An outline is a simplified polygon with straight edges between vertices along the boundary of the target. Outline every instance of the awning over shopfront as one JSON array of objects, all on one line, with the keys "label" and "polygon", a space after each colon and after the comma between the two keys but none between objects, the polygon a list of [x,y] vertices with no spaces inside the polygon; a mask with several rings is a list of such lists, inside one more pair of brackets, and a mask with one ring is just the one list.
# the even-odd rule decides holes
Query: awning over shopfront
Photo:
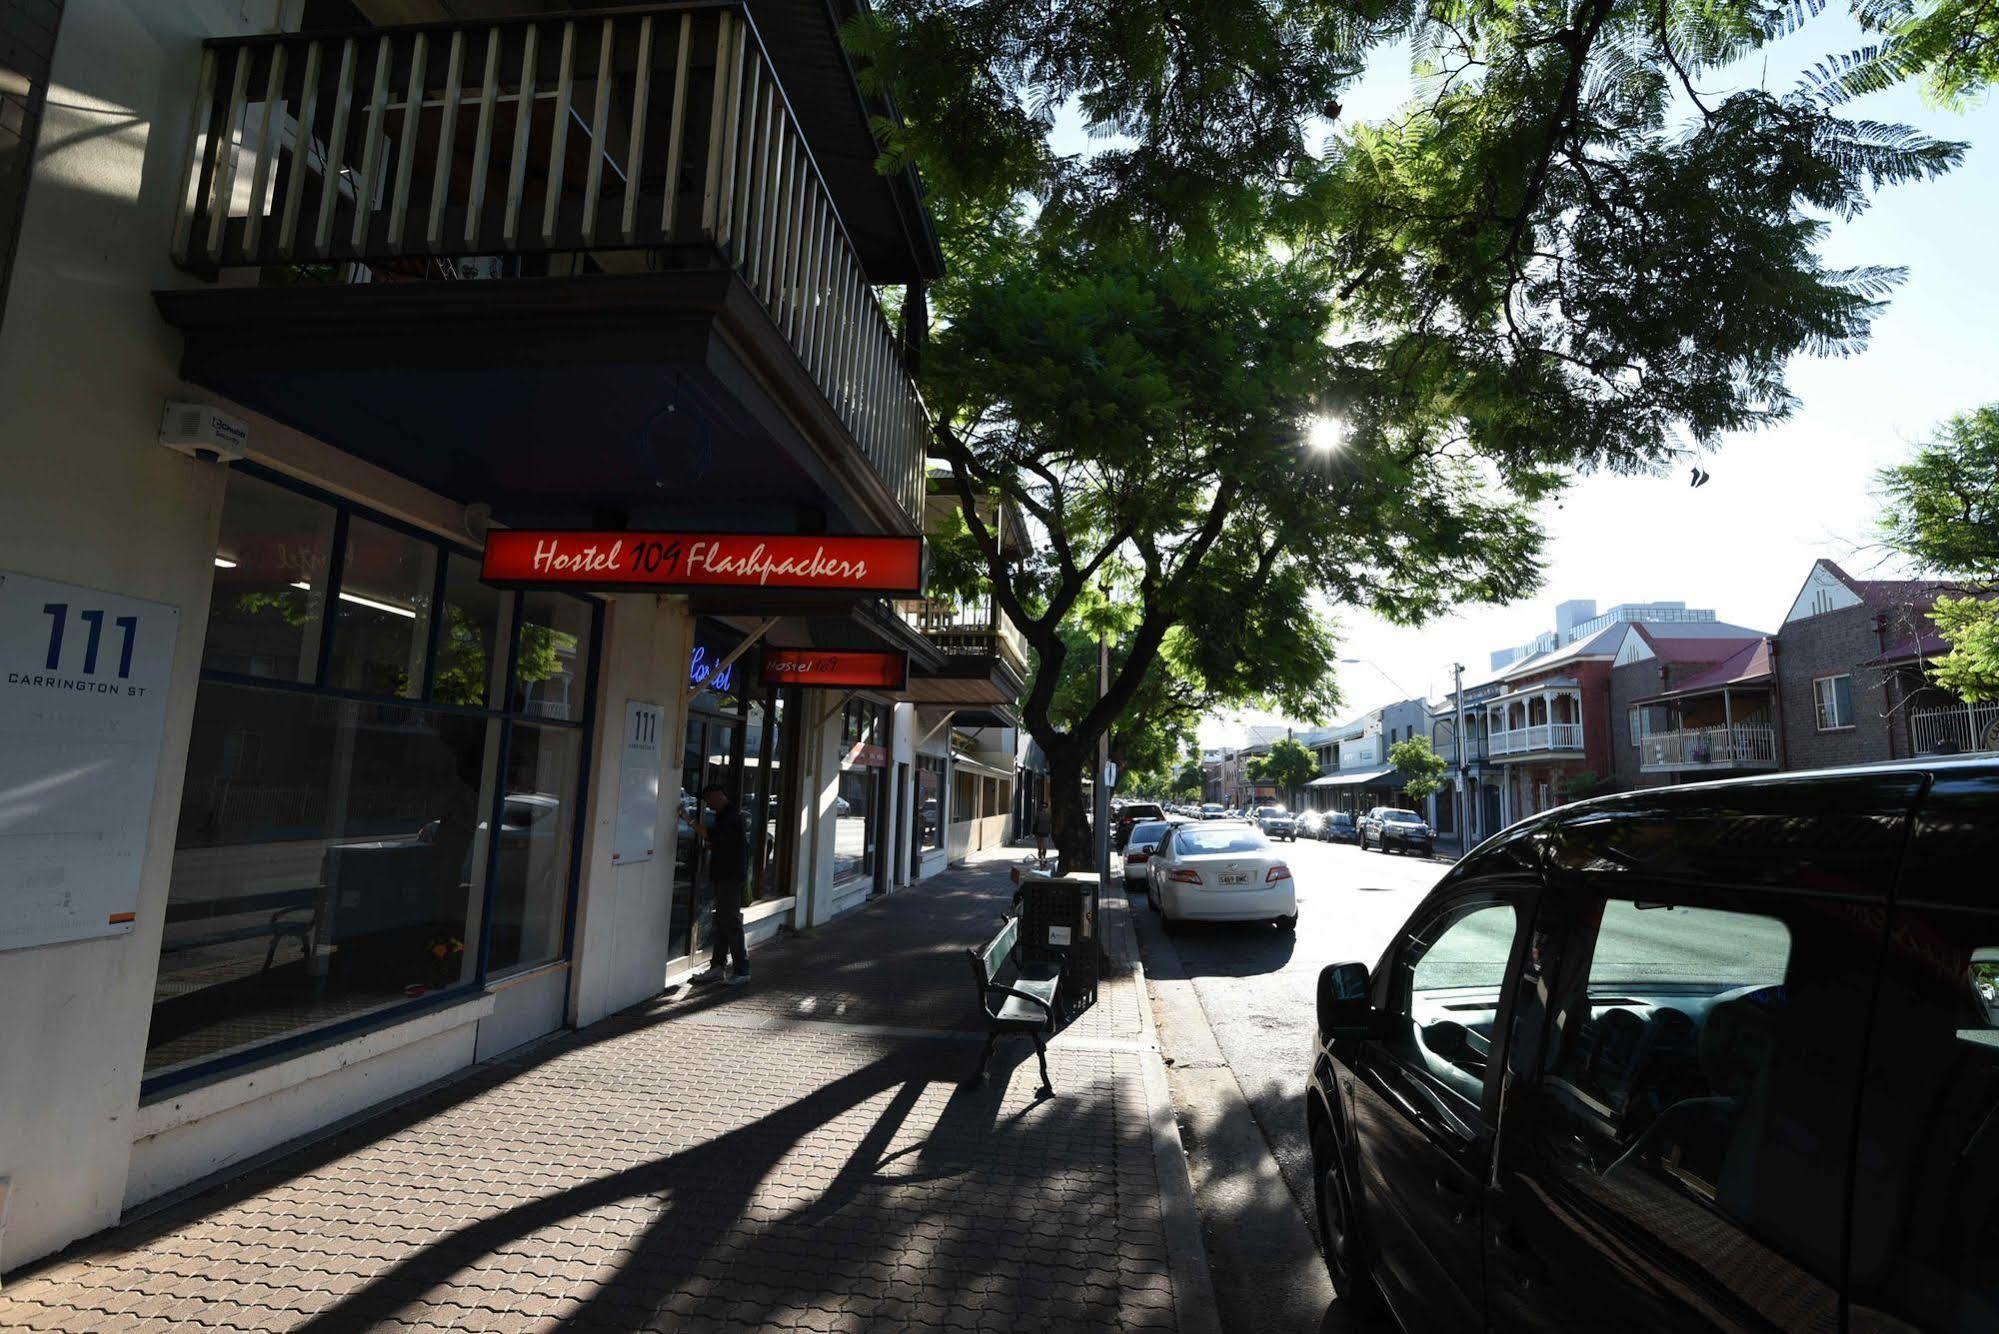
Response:
[{"label": "awning over shopfront", "polygon": [[1384,779],[1396,772],[1391,766],[1323,776],[1306,784],[1307,789],[1318,789],[1357,785],[1367,785]]}]

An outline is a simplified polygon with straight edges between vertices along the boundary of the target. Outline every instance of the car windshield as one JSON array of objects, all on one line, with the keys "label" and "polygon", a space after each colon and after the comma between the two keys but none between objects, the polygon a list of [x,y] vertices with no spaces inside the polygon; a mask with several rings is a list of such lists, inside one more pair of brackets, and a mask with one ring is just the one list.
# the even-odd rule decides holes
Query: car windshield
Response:
[{"label": "car windshield", "polygon": [[1270,817],[1283,816],[1288,814],[1282,806],[1265,806],[1257,808],[1256,813],[1258,817]]},{"label": "car windshield", "polygon": [[1131,844],[1156,843],[1172,825],[1169,821],[1149,821],[1135,826],[1130,835]]},{"label": "car windshield", "polygon": [[1386,822],[1402,824],[1423,824],[1422,818],[1412,811],[1402,810],[1385,810],[1382,815],[1382,819]]},{"label": "car windshield", "polygon": [[1184,855],[1200,855],[1250,852],[1267,849],[1270,845],[1259,830],[1249,826],[1208,827],[1183,830],[1175,841],[1175,852]]},{"label": "car windshield", "polygon": [[1326,816],[1330,823],[1341,825],[1351,825],[1353,816],[1346,812],[1337,812]]}]

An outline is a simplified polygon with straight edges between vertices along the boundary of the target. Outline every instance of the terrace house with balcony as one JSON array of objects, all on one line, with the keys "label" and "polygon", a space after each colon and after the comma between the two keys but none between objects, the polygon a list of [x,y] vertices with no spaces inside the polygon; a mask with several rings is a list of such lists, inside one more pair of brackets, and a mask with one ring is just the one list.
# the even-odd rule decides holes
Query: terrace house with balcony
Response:
[{"label": "terrace house with balcony", "polygon": [[1832,560],[1815,561],[1775,637],[1775,685],[1782,725],[1786,769],[1862,763],[1913,757],[1999,751],[1999,704],[1970,705],[1932,683],[1927,664],[1949,649],[1927,616],[1936,597],[1951,590],[1948,582],[1857,579]]},{"label": "terrace house with balcony", "polygon": [[1611,673],[1611,712],[1618,734],[1611,775],[1617,789],[1622,790],[1773,770],[1781,765],[1771,639],[1747,633],[1679,634],[1683,627],[1639,625],[1620,650]]},{"label": "terrace house with balcony", "polygon": [[[1566,633],[1567,643],[1510,662],[1478,687],[1482,692],[1495,680],[1502,688],[1484,698],[1486,756],[1498,775],[1502,826],[1570,800],[1573,784],[1589,775],[1597,782],[1617,782],[1616,734],[1613,671],[1616,666],[1657,660],[1662,644],[1669,655],[1710,665],[1756,639],[1755,631],[1715,620],[1714,613],[1672,604],[1636,604],[1578,620]],[[1654,609],[1663,609],[1672,618],[1662,623],[1643,619]]]}]

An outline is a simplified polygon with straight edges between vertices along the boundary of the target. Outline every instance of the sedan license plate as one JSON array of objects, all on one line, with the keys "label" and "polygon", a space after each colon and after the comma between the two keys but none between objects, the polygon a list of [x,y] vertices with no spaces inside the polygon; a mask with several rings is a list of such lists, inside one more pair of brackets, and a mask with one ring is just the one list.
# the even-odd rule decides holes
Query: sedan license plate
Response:
[{"label": "sedan license plate", "polygon": [[1220,883],[1224,885],[1237,885],[1247,883],[1248,877],[1246,873],[1236,872],[1234,873],[1225,873],[1220,876]]}]

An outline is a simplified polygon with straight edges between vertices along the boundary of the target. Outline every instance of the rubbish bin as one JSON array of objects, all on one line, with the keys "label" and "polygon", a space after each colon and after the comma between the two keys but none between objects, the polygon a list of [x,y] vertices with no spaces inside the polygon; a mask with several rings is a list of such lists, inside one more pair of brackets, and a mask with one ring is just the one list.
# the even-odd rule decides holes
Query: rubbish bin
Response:
[{"label": "rubbish bin", "polygon": [[1024,875],[1014,898],[1020,920],[1019,951],[1023,962],[1059,962],[1063,971],[1063,991],[1068,997],[1096,1002],[1099,977],[1099,879],[1093,875],[1048,876]]}]

